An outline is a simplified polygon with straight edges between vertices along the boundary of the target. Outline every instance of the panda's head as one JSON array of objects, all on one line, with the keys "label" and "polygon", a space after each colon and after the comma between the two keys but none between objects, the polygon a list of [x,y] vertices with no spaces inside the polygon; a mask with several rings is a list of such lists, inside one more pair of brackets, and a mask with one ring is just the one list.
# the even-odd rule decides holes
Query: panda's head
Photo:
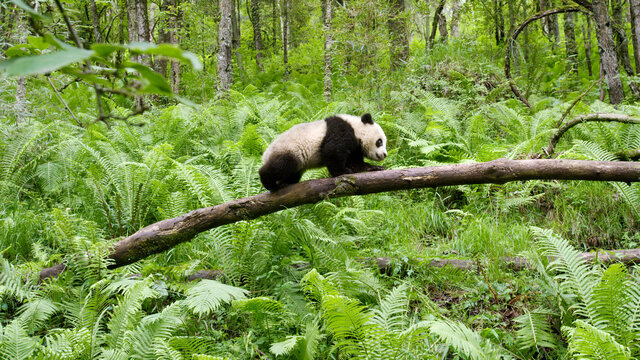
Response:
[{"label": "panda's head", "polygon": [[361,144],[363,153],[364,156],[372,160],[381,161],[385,159],[387,155],[387,151],[386,147],[387,141],[386,137],[380,125],[374,122],[370,114],[366,113],[359,118],[355,116],[351,117],[349,121],[353,127],[355,135]]}]

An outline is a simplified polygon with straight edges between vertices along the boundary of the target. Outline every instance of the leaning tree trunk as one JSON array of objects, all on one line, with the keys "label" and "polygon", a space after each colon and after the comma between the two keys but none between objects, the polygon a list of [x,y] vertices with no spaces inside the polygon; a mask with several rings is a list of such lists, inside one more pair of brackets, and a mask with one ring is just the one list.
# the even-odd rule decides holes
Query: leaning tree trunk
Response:
[{"label": "leaning tree trunk", "polygon": [[324,97],[327,102],[331,102],[332,84],[332,45],[333,41],[332,20],[333,13],[332,4],[332,0],[323,0],[324,8],[324,29],[325,33],[324,44]]},{"label": "leaning tree trunk", "polygon": [[578,77],[578,54],[576,42],[575,32],[575,28],[574,13],[570,12],[564,14],[564,27],[565,43],[566,55],[569,67],[569,71]]},{"label": "leaning tree trunk", "polygon": [[[114,244],[109,258],[114,261],[110,267],[118,267],[132,263],[151,255],[168,250],[180,243],[191,240],[197,234],[219,226],[245,220],[253,219],[264,215],[304,204],[311,204],[330,198],[367,194],[399,190],[469,184],[485,184],[490,183],[501,184],[512,181],[535,180],[578,180],[640,182],[640,165],[632,162],[609,162],[574,160],[517,160],[499,159],[484,163],[457,164],[433,167],[405,169],[349,174],[334,178],[316,179],[293,185],[272,193],[268,192],[210,207],[196,210],[172,219],[163,220],[145,227]],[[41,279],[58,275],[66,267],[62,264],[41,270]]]},{"label": "leaning tree trunk", "polygon": [[446,0],[440,0],[435,10],[433,20],[431,31],[428,42],[428,48],[432,48],[434,44],[438,25],[438,20],[444,8],[444,6],[446,2]]},{"label": "leaning tree trunk", "polygon": [[409,57],[409,42],[408,38],[405,14],[405,7],[404,0],[392,0],[390,4],[390,11],[388,25],[391,39],[390,43],[391,65],[394,69],[399,68],[401,64],[406,63]]},{"label": "leaning tree trunk", "polygon": [[260,71],[264,70],[263,69],[263,44],[261,30],[259,5],[259,0],[251,0],[251,5],[250,12],[251,16],[250,18],[253,28],[253,35],[254,45],[256,52],[256,63]]},{"label": "leaning tree trunk", "polygon": [[636,74],[640,73],[640,0],[630,0],[629,3],[630,8],[631,26],[632,39],[633,47],[633,51],[636,69]]},{"label": "leaning tree trunk", "polygon": [[218,87],[218,94],[225,97],[228,93],[233,80],[232,69],[232,28],[233,0],[220,0],[220,19],[218,35],[219,37],[219,50],[217,62],[218,78],[219,76]]},{"label": "leaning tree trunk", "polygon": [[608,14],[607,10],[607,6],[604,0],[594,0],[592,3],[592,9],[594,18],[596,25],[596,34],[598,41],[598,47],[600,56],[601,68],[603,69],[604,77],[606,83],[609,91],[609,99],[612,104],[620,103],[624,98],[624,93],[618,65],[618,58],[615,49],[615,44],[613,38],[613,33],[611,25],[611,19]]}]

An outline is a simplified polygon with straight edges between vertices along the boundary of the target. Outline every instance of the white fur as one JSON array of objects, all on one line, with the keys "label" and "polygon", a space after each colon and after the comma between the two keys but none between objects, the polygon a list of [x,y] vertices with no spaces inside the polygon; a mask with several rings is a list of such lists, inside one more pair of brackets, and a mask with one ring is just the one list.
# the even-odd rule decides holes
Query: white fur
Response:
[{"label": "white fur", "polygon": [[266,164],[268,160],[286,153],[290,153],[296,157],[302,164],[299,170],[304,169],[322,167],[320,152],[321,143],[326,133],[327,126],[325,120],[320,120],[312,122],[297,124],[277,137],[264,152],[261,160]]},{"label": "white fur", "polygon": [[[262,160],[266,165],[268,160],[283,154],[289,153],[293,155],[301,162],[301,166],[299,170],[306,169],[315,168],[323,166],[320,154],[320,148],[328,127],[323,119],[313,122],[297,124],[276,138],[263,153]],[[364,156],[372,160],[379,161],[383,160],[387,156],[386,145],[387,139],[381,127],[377,123],[369,124],[362,123],[361,117],[347,114],[340,114],[336,116],[344,120],[351,125],[354,131],[355,137],[361,141]],[[381,147],[376,147],[376,141],[381,138],[383,142]]]}]

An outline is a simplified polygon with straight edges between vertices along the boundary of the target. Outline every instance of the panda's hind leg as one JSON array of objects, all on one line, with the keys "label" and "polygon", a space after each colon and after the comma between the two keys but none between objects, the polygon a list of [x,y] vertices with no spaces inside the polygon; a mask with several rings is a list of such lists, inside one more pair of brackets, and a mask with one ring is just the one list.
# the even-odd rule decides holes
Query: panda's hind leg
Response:
[{"label": "panda's hind leg", "polygon": [[301,165],[298,160],[291,154],[282,154],[284,155],[276,156],[263,165],[259,170],[260,179],[265,188],[271,191],[276,191],[289,185],[294,184],[299,182],[304,170],[300,170]]}]

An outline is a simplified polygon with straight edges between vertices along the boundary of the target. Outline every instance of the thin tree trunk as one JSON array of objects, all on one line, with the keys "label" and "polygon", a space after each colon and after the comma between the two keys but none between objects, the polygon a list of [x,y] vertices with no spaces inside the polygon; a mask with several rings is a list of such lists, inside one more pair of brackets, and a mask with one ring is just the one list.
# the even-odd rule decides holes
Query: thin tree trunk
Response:
[{"label": "thin tree trunk", "polygon": [[640,0],[629,0],[631,23],[631,28],[633,48],[634,60],[635,60],[636,74],[640,74]]},{"label": "thin tree trunk", "polygon": [[232,30],[233,0],[220,0],[220,10],[219,39],[219,49],[217,67],[219,80],[218,83],[218,94],[225,97],[228,93],[233,80],[232,67]]},{"label": "thin tree trunk", "polygon": [[253,28],[253,33],[254,45],[256,52],[256,63],[260,71],[264,70],[263,69],[263,44],[261,30],[259,5],[259,0],[251,0],[251,6],[250,10],[251,16],[251,21]]},{"label": "thin tree trunk", "polygon": [[598,41],[598,46],[600,57],[600,63],[604,73],[604,78],[608,88],[609,94],[609,99],[612,104],[620,103],[625,97],[620,76],[618,62],[618,58],[615,49],[615,44],[613,38],[613,32],[611,26],[611,20],[607,11],[607,6],[604,0],[594,0],[592,3],[592,9],[596,25],[596,34]]},{"label": "thin tree trunk", "polygon": [[583,31],[585,51],[586,65],[588,70],[589,78],[593,78],[592,63],[591,57],[592,53],[592,49],[591,36],[592,32],[591,23],[591,16],[586,16],[586,28],[583,27]]},{"label": "thin tree trunk", "polygon": [[332,15],[333,11],[332,6],[332,0],[323,0],[324,8],[324,29],[325,33],[324,46],[324,97],[327,102],[331,102],[332,86],[332,44],[333,40],[332,21]]},{"label": "thin tree trunk", "polygon": [[240,74],[244,74],[244,70],[242,62],[241,54],[239,50],[241,43],[241,37],[239,24],[239,20],[236,13],[237,9],[236,4],[237,1],[239,3],[240,0],[231,0],[233,1],[231,21],[232,21],[232,48],[234,55],[235,53],[237,69]]},{"label": "thin tree trunk", "polygon": [[433,20],[431,32],[428,43],[428,48],[432,48],[434,44],[438,25],[438,20],[443,10],[446,0],[440,0],[435,10]]},{"label": "thin tree trunk", "polygon": [[393,69],[399,68],[401,64],[406,63],[409,57],[409,45],[406,22],[405,15],[405,7],[404,0],[391,0],[389,9],[390,11],[388,25],[391,37],[390,43],[391,65]]},{"label": "thin tree trunk", "polygon": [[[498,159],[491,162],[460,164],[421,168],[401,169],[351,174],[335,178],[316,179],[292,185],[276,192],[268,192],[210,207],[195,210],[175,218],[163,220],[145,227],[114,244],[109,258],[113,260],[112,268],[123,266],[145,258],[150,255],[168,250],[179,244],[190,240],[199,233],[223,225],[256,218],[264,215],[304,204],[312,204],[326,199],[408,189],[435,187],[469,184],[485,184],[490,183],[501,184],[512,181],[537,180],[574,180],[640,182],[640,166],[631,162],[610,162],[575,160],[518,160]],[[64,264],[41,270],[41,279],[57,275],[64,270]]]},{"label": "thin tree trunk", "polygon": [[289,0],[283,0],[284,4],[283,5],[283,19],[284,25],[283,36],[284,34],[283,43],[283,54],[284,76],[285,80],[288,80],[289,76],[289,65],[288,60],[289,40]]},{"label": "thin tree trunk", "polygon": [[99,17],[95,0],[90,0],[90,8],[93,26],[94,42],[98,42],[96,43],[102,42],[102,39],[100,29]]},{"label": "thin tree trunk", "polygon": [[[157,21],[158,31],[158,38],[157,43],[160,44],[167,43],[171,43],[171,33],[168,29],[169,27],[170,7],[170,0],[161,0],[159,4],[159,15],[157,15],[161,18]],[[168,63],[167,59],[163,57],[159,57],[154,63],[154,70],[166,77],[167,73],[167,67]]]},{"label": "thin tree trunk", "polygon": [[[171,43],[178,46],[180,45],[181,39],[179,35],[180,29],[182,25],[182,13],[180,9],[180,0],[173,0],[173,14],[172,18]],[[180,91],[181,74],[180,69],[180,62],[176,60],[171,60],[171,73],[170,80],[173,93],[178,94]]]},{"label": "thin tree trunk", "polygon": [[[575,33],[575,24],[574,17],[575,17],[573,12],[569,12],[564,14],[564,29],[565,43],[566,55],[568,63],[569,71],[575,74],[576,78],[578,77],[578,56]],[[566,1],[562,2],[566,5]]]},{"label": "thin tree trunk", "polygon": [[517,26],[516,21],[516,11],[515,7],[517,6],[517,2],[515,1],[507,1],[508,7],[509,27],[508,33],[508,37],[511,37],[516,26]]},{"label": "thin tree trunk", "polygon": [[[26,77],[22,76],[16,79],[16,101],[15,105],[16,123],[18,124],[27,116],[28,108],[27,110],[26,89]],[[13,36],[14,44],[22,44],[26,43],[28,33],[29,34],[22,11],[16,8],[14,13],[15,15],[15,24]]]},{"label": "thin tree trunk", "polygon": [[[496,24],[497,44],[499,45],[503,43],[505,39],[505,33],[504,29],[505,27],[504,23],[503,8],[503,4],[502,0],[496,0],[496,19],[497,23]],[[511,0],[506,0],[509,1]]]},{"label": "thin tree trunk", "polygon": [[[149,27],[147,7],[147,0],[128,0],[127,3],[128,28],[129,32],[129,42],[142,42],[149,41]],[[137,55],[132,55],[130,60],[146,65],[150,65],[151,62],[147,56]],[[142,109],[146,106],[142,95],[135,95],[134,100],[136,110]]]},{"label": "thin tree trunk", "polygon": [[614,34],[616,45],[616,51],[618,58],[626,72],[629,76],[633,76],[634,72],[630,62],[629,53],[629,48],[627,35],[624,27],[625,23],[624,13],[622,3],[618,0],[611,0],[612,15]]}]

